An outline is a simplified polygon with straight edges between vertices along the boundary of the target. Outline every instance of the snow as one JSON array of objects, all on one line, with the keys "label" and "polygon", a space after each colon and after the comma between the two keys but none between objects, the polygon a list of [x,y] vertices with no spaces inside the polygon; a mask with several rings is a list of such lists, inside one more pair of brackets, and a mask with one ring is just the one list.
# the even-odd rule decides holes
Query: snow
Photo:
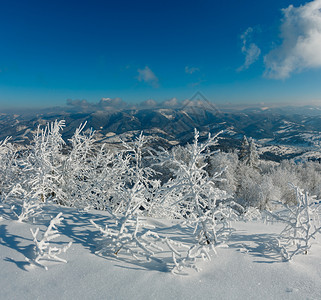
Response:
[{"label": "snow", "polygon": [[158,109],[159,113],[168,119],[171,120],[175,119],[175,114],[174,116],[172,110],[168,109],[159,109],[159,111]]},{"label": "snow", "polygon": [[[18,223],[11,211],[9,203],[4,203],[0,209],[0,239],[1,299],[200,299],[321,299],[321,239],[315,241],[309,254],[297,256],[290,262],[283,262],[277,253],[270,249],[268,245],[284,227],[281,223],[267,224],[260,221],[243,222],[239,220],[233,224],[236,229],[228,243],[228,248],[217,248],[217,255],[213,255],[211,261],[199,261],[198,266],[202,268],[201,272],[190,270],[187,275],[174,275],[161,264],[153,260],[149,262],[122,255],[111,257],[102,257],[95,254],[99,232],[90,222],[90,218],[98,223],[108,221],[109,216],[107,212],[95,211],[86,212],[55,205],[46,205],[41,218],[37,218],[34,223]],[[51,221],[59,212],[63,213],[64,219],[58,229],[61,235],[56,241],[63,244],[73,242],[71,248],[60,256],[69,262],[41,261],[47,266],[48,270],[32,265],[25,260],[33,251],[33,240],[30,230],[39,227],[42,234]],[[171,232],[171,239],[182,240],[181,230],[174,221],[154,220],[153,223],[159,230]]]}]

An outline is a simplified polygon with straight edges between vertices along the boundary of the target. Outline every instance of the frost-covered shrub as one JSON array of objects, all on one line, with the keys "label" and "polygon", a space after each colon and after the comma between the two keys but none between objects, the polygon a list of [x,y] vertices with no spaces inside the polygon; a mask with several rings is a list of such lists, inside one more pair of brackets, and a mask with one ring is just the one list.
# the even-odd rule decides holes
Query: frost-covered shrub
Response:
[{"label": "frost-covered shrub", "polygon": [[120,196],[120,192],[125,184],[126,172],[128,172],[129,164],[129,158],[123,155],[123,153],[113,153],[106,149],[106,145],[102,145],[90,162],[89,171],[86,179],[89,184],[89,190],[87,191],[87,195],[92,207],[96,209],[113,211],[117,210],[121,201],[119,198]]},{"label": "frost-covered shrub", "polygon": [[[102,233],[102,239],[97,253],[107,255],[116,255],[128,253],[136,257],[143,257],[160,261],[164,253],[171,253],[171,263],[174,271],[180,272],[185,268],[196,268],[195,261],[199,258],[210,259],[209,250],[215,250],[215,246],[225,241],[226,237],[231,231],[229,222],[236,214],[233,208],[236,204],[228,200],[226,192],[219,189],[215,186],[215,179],[220,177],[221,173],[217,173],[211,178],[205,170],[206,159],[211,153],[207,151],[209,146],[216,143],[216,136],[210,137],[205,144],[198,144],[199,134],[196,130],[194,144],[184,149],[189,153],[184,157],[190,157],[190,160],[176,159],[176,151],[158,153],[159,165],[170,163],[174,175],[173,179],[159,187],[159,182],[150,179],[154,173],[151,168],[142,167],[142,150],[146,139],[141,135],[132,145],[124,144],[131,157],[124,186],[121,186],[117,198],[121,200],[117,205],[117,209],[112,211],[111,224],[107,224],[104,228],[92,222],[95,227]],[[148,222],[143,220],[140,216],[145,214],[155,217],[171,217],[179,219],[182,226],[187,226],[186,231],[194,234],[195,242],[187,246],[173,241],[167,236],[162,236],[153,231]]]},{"label": "frost-covered shrub", "polygon": [[53,260],[66,263],[68,262],[66,260],[58,256],[63,252],[65,253],[71,246],[73,242],[69,242],[67,245],[61,247],[55,246],[50,245],[51,241],[59,237],[60,235],[57,229],[57,226],[60,225],[62,220],[63,220],[62,213],[59,213],[56,217],[51,220],[49,225],[45,232],[39,241],[37,237],[39,232],[39,228],[36,229],[35,232],[31,229],[30,230],[32,234],[35,245],[35,257],[31,259],[26,257],[26,260],[33,263],[38,266],[42,267],[47,270],[48,268],[40,263],[40,260]]},{"label": "frost-covered shrub", "polygon": [[155,250],[159,250],[159,246],[156,246],[157,242],[165,243],[165,239],[148,230],[151,227],[138,216],[148,213],[154,191],[158,187],[159,182],[151,179],[153,172],[152,168],[142,166],[142,154],[146,141],[142,133],[132,144],[123,143],[125,149],[124,153],[117,158],[124,163],[123,168],[118,173],[121,184],[114,184],[109,206],[111,214],[111,224],[103,228],[92,221],[92,224],[103,234],[97,254],[106,255],[117,255],[120,253],[129,253],[136,258],[140,257],[144,257],[148,259],[155,259]]},{"label": "frost-covered shrub", "polygon": [[209,174],[210,177],[214,176],[218,173],[222,173],[220,179],[216,181],[217,187],[225,191],[230,195],[234,195],[237,187],[237,183],[236,176],[235,172],[237,171],[238,161],[238,155],[234,152],[224,153],[226,152],[218,152],[211,155],[208,159],[208,164],[206,170]]},{"label": "frost-covered shrub", "polygon": [[240,163],[235,173],[237,185],[236,194],[236,198],[238,202],[245,206],[252,206],[261,209],[265,209],[271,207],[271,201],[282,201],[283,203],[291,205],[296,203],[296,196],[294,190],[287,187],[291,181],[294,185],[302,184],[306,185],[309,192],[318,191],[321,184],[321,178],[317,170],[320,168],[320,164],[311,162],[298,164],[293,161],[284,160],[279,164],[269,164],[262,162],[259,164],[259,168],[254,168]]},{"label": "frost-covered shrub", "polygon": [[61,180],[60,193],[57,194],[57,199],[59,204],[80,208],[91,207],[91,191],[92,191],[91,187],[92,183],[90,179],[90,163],[94,156],[93,148],[94,140],[94,132],[90,130],[86,132],[84,130],[86,123],[79,126],[70,140],[71,148],[64,161],[62,169],[62,176]]},{"label": "frost-covered shrub", "polygon": [[266,175],[262,175],[258,170],[251,167],[245,165],[241,165],[238,169],[237,178],[238,176],[238,188],[236,194],[236,198],[238,203],[245,207],[253,207],[257,208],[261,210],[269,207],[272,201],[278,200],[280,196],[280,192],[278,188],[274,185],[270,176]]},{"label": "frost-covered shrub", "polygon": [[160,184],[159,180],[154,180],[152,176],[156,173],[152,168],[143,166],[143,152],[147,141],[142,132],[134,142],[130,144],[123,142],[125,149],[124,157],[129,163],[126,167],[126,171],[123,175],[123,183],[115,192],[115,198],[118,199],[117,208],[113,211],[118,214],[122,214],[134,216],[141,213],[147,213],[153,200],[153,196],[158,188]]},{"label": "frost-covered shrub", "polygon": [[189,154],[190,159],[186,161],[176,157],[175,152],[171,152],[165,151],[159,155],[160,165],[170,161],[173,165],[174,178],[162,186],[157,196],[157,199],[153,207],[153,214],[160,216],[169,216],[186,220],[195,227],[194,232],[198,245],[209,245],[213,246],[218,244],[220,240],[229,229],[225,221],[229,219],[233,211],[231,208],[235,203],[228,200],[228,196],[226,192],[217,188],[215,181],[221,176],[221,172],[216,172],[211,178],[205,170],[207,164],[205,162],[211,154],[208,150],[210,146],[216,145],[217,139],[217,135],[208,138],[207,142],[203,144],[198,142],[199,132],[195,130],[195,135],[194,142],[191,146],[186,148]]},{"label": "frost-covered shrub", "polygon": [[115,153],[107,149],[106,144],[96,145],[95,142],[94,131],[90,130],[84,131],[86,123],[79,126],[70,140],[71,148],[64,161],[62,171],[62,177],[60,191],[58,195],[58,203],[65,205],[83,209],[88,208],[103,210],[108,210],[112,211],[117,208],[120,202],[119,195],[122,188],[125,184],[126,178],[129,167],[129,156],[125,156],[123,152]]},{"label": "frost-covered shrub", "polygon": [[15,205],[12,205],[11,210],[17,218],[19,223],[20,222],[30,220],[32,217],[33,219],[42,213],[42,203],[36,200],[30,199],[24,199],[18,209],[18,212],[16,212],[17,209]]},{"label": "frost-covered shrub", "polygon": [[18,177],[19,171],[17,164],[17,150],[15,146],[10,142],[10,138],[8,136],[6,139],[0,142],[0,199],[5,200],[10,192]]},{"label": "frost-covered shrub", "polygon": [[54,121],[56,122],[48,123],[43,129],[39,126],[34,136],[30,150],[20,159],[20,164],[22,168],[22,174],[19,183],[25,191],[25,198],[35,201],[46,202],[48,199],[53,198],[59,189],[61,180],[61,167],[63,158],[61,152],[64,142],[61,135],[61,131],[65,125],[65,121]]},{"label": "frost-covered shrub", "polygon": [[150,225],[146,219],[139,217],[135,219],[128,219],[125,227],[124,224],[113,223],[104,227],[99,226],[91,219],[91,223],[100,231],[101,235],[97,249],[96,254],[103,256],[131,256],[136,260],[146,259],[148,261],[154,261],[161,265],[165,265],[167,270],[170,270],[171,272],[180,274],[186,268],[191,268],[197,270],[199,270],[196,265],[196,259],[201,258],[203,253],[199,251],[195,251],[183,243],[173,240],[166,236],[160,235],[152,230],[156,227]]},{"label": "frost-covered shrub", "polygon": [[298,180],[296,171],[295,170],[296,167],[295,164],[288,161],[283,161],[279,166],[275,167],[270,171],[269,176],[272,180],[274,186],[280,190],[280,195],[279,200],[287,204],[295,204],[296,202],[296,198],[295,193],[293,189],[289,189],[289,183],[291,182],[296,185],[299,184],[299,180]]},{"label": "frost-covered shrub", "polygon": [[295,185],[303,185],[309,193],[315,195],[319,198],[321,197],[321,178],[320,174],[321,170],[321,164],[317,162],[306,162],[296,163],[293,161],[284,160],[278,165],[272,168],[268,173],[268,174],[272,179],[274,185],[279,189],[281,193],[280,198],[284,203],[288,204],[292,204],[296,203],[297,198],[293,189],[289,189],[287,185],[291,182]]},{"label": "frost-covered shrub", "polygon": [[[167,160],[162,163],[163,164],[155,163],[152,164],[152,168],[157,172],[155,177],[160,179],[162,183],[165,183],[171,180],[175,175],[174,175],[176,167],[176,166],[177,165],[170,160]],[[190,144],[186,144],[185,146],[178,145],[173,147],[167,151],[173,156],[175,156],[176,160],[179,161],[184,164],[188,164],[191,158],[191,152],[190,150],[191,146]],[[156,151],[156,155],[154,158],[154,162],[158,160],[157,156],[160,154]],[[206,162],[202,162],[203,165]]]},{"label": "frost-covered shrub", "polygon": [[24,221],[36,216],[40,213],[42,204],[48,200],[54,197],[59,189],[61,178],[61,169],[62,159],[61,150],[64,143],[60,132],[64,126],[64,121],[56,121],[52,123],[48,123],[43,129],[39,125],[33,140],[30,149],[24,151],[18,156],[13,156],[11,165],[14,165],[16,176],[12,176],[10,188],[6,195],[6,199],[11,198],[15,203],[12,210],[17,217],[19,221]]},{"label": "frost-covered shrub", "polygon": [[321,232],[320,219],[320,202],[316,202],[315,197],[312,197],[306,192],[296,186],[292,185],[293,190],[294,189],[297,201],[297,205],[289,205],[279,202],[283,209],[273,212],[268,212],[271,217],[285,224],[285,227],[280,234],[277,240],[277,244],[273,247],[278,250],[284,260],[288,261],[298,254],[307,254],[312,245],[311,242],[317,234]]},{"label": "frost-covered shrub", "polygon": [[319,198],[321,198],[321,163],[317,162],[308,161],[303,163],[292,164],[295,168],[296,175],[300,184],[304,186],[305,188],[310,194],[315,195]]}]

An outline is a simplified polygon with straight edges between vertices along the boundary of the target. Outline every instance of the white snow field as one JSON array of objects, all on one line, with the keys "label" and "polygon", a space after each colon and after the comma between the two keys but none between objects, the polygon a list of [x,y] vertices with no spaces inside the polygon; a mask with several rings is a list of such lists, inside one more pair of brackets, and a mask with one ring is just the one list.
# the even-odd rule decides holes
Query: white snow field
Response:
[{"label": "white snow field", "polygon": [[[296,255],[291,262],[283,262],[279,254],[269,246],[284,226],[280,223],[266,224],[260,221],[241,222],[232,223],[236,230],[227,243],[228,247],[216,248],[217,256],[211,251],[211,261],[198,261],[197,266],[203,270],[198,272],[191,268],[178,275],[170,272],[170,260],[166,263],[159,260],[136,259],[120,251],[117,256],[100,256],[95,254],[99,232],[90,222],[91,218],[96,223],[102,225],[110,219],[107,212],[96,211],[82,212],[70,208],[47,204],[41,217],[37,217],[34,223],[18,222],[10,209],[10,205],[6,203],[0,206],[0,261],[1,279],[0,299],[170,299],[321,299],[321,244],[320,237],[315,240],[308,255]],[[67,263],[50,260],[40,261],[48,270],[31,263],[34,256],[34,244],[30,229],[40,228],[39,236],[45,231],[50,222],[59,212],[63,213],[64,220],[57,228],[61,235],[55,240],[60,247],[72,241],[72,245],[66,253],[60,253],[60,257],[67,260]],[[166,233],[173,240],[188,243],[186,228],[172,221],[150,220],[157,227],[153,230],[160,234]],[[163,252],[165,262],[167,251]]]}]

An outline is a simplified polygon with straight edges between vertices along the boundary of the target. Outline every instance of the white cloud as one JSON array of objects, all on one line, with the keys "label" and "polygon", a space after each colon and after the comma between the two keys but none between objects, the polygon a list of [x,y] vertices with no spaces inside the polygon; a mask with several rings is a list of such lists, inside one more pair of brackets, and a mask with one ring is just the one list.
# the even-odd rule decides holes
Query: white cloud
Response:
[{"label": "white cloud", "polygon": [[271,51],[264,57],[264,61],[266,69],[264,75],[265,77],[277,79],[283,79],[288,77],[294,72],[298,73],[306,69],[318,68],[321,67],[321,0],[315,0],[299,7],[295,7],[291,5],[287,8],[282,10],[284,16],[281,27],[281,37],[283,41],[281,45]]},{"label": "white cloud", "polygon": [[158,87],[159,86],[158,79],[151,69],[147,66],[143,69],[139,69],[137,70],[139,75],[138,74],[137,80],[141,82],[145,82],[149,84],[154,87]]},{"label": "white cloud", "polygon": [[118,107],[118,108],[127,106],[127,103],[122,100],[122,99],[118,97],[114,98],[110,98],[109,97],[105,98],[102,98],[98,104],[98,106],[103,107]]},{"label": "white cloud", "polygon": [[192,74],[200,70],[198,69],[200,68],[193,67],[185,66],[185,73],[190,74]]},{"label": "white cloud", "polygon": [[242,49],[242,52],[245,56],[245,61],[243,65],[236,70],[238,71],[242,71],[248,69],[250,65],[251,65],[256,61],[257,61],[261,53],[261,51],[259,47],[255,44],[250,42],[253,31],[253,28],[249,27],[241,36],[242,41],[243,45],[241,51]]},{"label": "white cloud", "polygon": [[179,103],[178,99],[174,97],[175,98],[172,98],[163,102],[163,106],[168,107],[174,107],[179,105]]},{"label": "white cloud", "polygon": [[152,99],[147,99],[149,100],[144,101],[141,103],[140,104],[141,107],[153,107],[157,106],[157,102],[156,101]]}]

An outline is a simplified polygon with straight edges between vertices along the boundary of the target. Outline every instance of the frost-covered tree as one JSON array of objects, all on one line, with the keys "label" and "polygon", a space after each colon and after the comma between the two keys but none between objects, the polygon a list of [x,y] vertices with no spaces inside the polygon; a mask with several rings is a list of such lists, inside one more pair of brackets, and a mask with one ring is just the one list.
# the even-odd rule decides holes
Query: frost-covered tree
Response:
[{"label": "frost-covered tree", "polygon": [[239,159],[242,161],[248,156],[249,148],[249,143],[247,138],[244,134],[242,141],[239,155]]},{"label": "frost-covered tree", "polygon": [[256,145],[253,139],[251,138],[250,137],[249,142],[245,136],[244,135],[242,143],[239,157],[241,162],[242,162],[246,165],[254,168],[258,168],[258,164],[259,156],[258,154]]}]

